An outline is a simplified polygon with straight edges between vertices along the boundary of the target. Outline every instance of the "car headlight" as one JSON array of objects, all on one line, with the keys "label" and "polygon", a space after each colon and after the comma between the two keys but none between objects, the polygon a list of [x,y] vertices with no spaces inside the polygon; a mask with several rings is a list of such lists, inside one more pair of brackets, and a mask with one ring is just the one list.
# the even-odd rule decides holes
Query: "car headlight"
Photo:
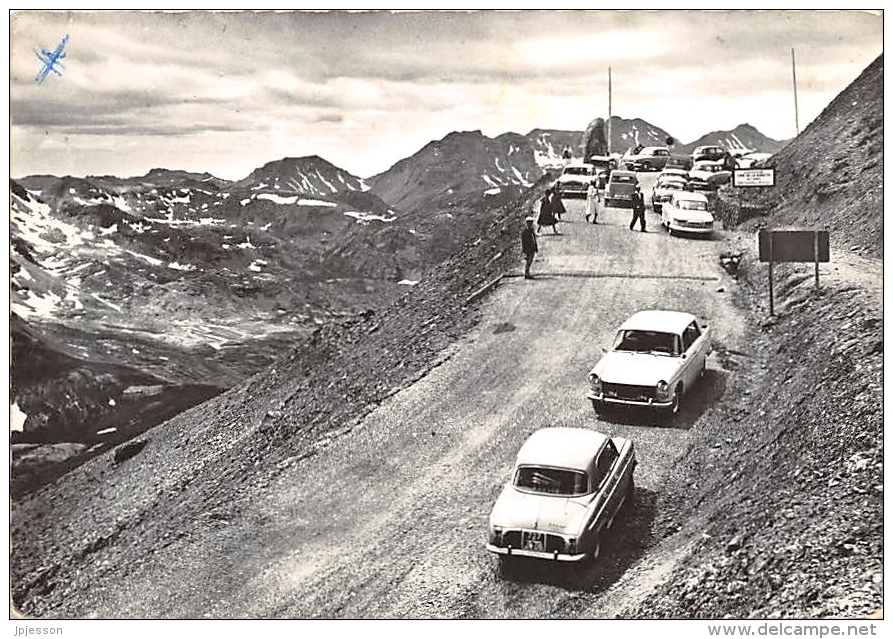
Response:
[{"label": "car headlight", "polygon": [[656,395],[660,398],[666,398],[668,394],[669,389],[667,381],[660,380],[656,385]]},{"label": "car headlight", "polygon": [[594,393],[600,394],[602,391],[602,383],[599,377],[594,373],[589,373],[589,381],[591,389]]},{"label": "car headlight", "polygon": [[490,529],[489,539],[489,543],[496,545],[502,545],[503,528],[499,526],[492,526]]}]

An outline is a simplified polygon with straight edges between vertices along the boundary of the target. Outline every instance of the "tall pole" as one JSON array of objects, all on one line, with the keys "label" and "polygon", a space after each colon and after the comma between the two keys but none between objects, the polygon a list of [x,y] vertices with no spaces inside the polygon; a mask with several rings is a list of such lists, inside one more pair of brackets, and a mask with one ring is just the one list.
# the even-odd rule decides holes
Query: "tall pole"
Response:
[{"label": "tall pole", "polygon": [[611,151],[611,128],[612,106],[612,99],[611,68],[609,65],[608,74],[608,112],[607,135],[607,152],[610,157]]},{"label": "tall pole", "polygon": [[797,86],[796,73],[795,58],[794,47],[791,48],[792,69],[794,101],[795,111],[795,122],[796,134],[799,135],[799,116],[798,109]]}]

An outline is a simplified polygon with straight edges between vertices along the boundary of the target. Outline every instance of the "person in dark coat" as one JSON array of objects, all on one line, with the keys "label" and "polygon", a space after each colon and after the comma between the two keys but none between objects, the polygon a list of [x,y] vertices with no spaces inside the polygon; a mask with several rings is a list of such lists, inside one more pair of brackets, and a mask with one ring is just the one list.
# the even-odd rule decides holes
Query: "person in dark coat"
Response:
[{"label": "person in dark coat", "polygon": [[563,214],[566,213],[566,209],[563,203],[561,193],[561,183],[557,181],[553,188],[552,209],[554,215],[560,222]]},{"label": "person in dark coat", "polygon": [[637,220],[640,222],[640,232],[646,232],[645,206],[643,193],[642,194],[639,186],[636,186],[636,191],[633,197],[633,216],[629,226],[632,231]]},{"label": "person in dark coat", "polygon": [[554,234],[558,234],[556,226],[556,219],[553,212],[552,205],[552,190],[548,188],[540,201],[540,208],[537,220],[537,233],[540,233],[543,226],[552,226]]},{"label": "person in dark coat", "polygon": [[534,279],[529,270],[534,260],[535,255],[538,251],[536,237],[533,226],[534,222],[534,217],[527,217],[525,227],[521,232],[521,239],[522,249],[525,259],[525,279]]}]

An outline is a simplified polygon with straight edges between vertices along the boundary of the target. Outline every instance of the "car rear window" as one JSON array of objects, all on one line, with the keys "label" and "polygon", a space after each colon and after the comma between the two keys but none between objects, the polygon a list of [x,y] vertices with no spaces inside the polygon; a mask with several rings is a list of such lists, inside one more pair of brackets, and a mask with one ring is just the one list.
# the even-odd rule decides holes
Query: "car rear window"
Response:
[{"label": "car rear window", "polygon": [[514,480],[514,486],[520,489],[541,494],[568,496],[587,494],[588,490],[587,476],[585,472],[567,469],[549,467],[527,466],[522,466],[517,470]]},{"label": "car rear window", "polygon": [[591,170],[586,167],[567,167],[564,172],[564,174],[569,175],[591,175]]},{"label": "car rear window", "polygon": [[618,183],[632,183],[638,180],[634,175],[619,175],[615,173],[611,177],[611,182]]},{"label": "car rear window", "polygon": [[683,199],[679,199],[676,204],[677,208],[684,210],[701,210],[703,211],[707,210],[707,206],[706,202],[695,200]]}]

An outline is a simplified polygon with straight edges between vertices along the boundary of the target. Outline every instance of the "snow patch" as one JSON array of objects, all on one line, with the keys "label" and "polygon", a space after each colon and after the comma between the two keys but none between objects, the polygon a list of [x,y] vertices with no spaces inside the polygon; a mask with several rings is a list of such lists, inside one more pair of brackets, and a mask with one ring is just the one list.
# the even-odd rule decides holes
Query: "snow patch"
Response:
[{"label": "snow patch", "polygon": [[277,204],[295,204],[299,198],[298,196],[286,197],[281,196],[276,194],[265,193],[257,195],[257,200],[262,200],[260,199],[271,201]]},{"label": "snow patch", "polygon": [[162,260],[143,254],[127,249],[125,249],[125,252],[133,256],[144,260],[150,264],[154,266],[158,266],[162,264]]},{"label": "snow patch", "polygon": [[[96,435],[101,435],[113,433],[117,431],[117,427],[110,427],[96,432]],[[114,406],[115,404],[113,399],[109,399],[109,405]]]},{"label": "snow patch", "polygon": [[196,266],[189,264],[181,264],[175,261],[169,263],[168,267],[175,270],[186,271],[196,271]]},{"label": "snow patch", "polygon": [[399,280],[398,285],[414,286],[416,285],[421,281],[419,280],[414,280],[404,279],[400,281]]},{"label": "snow patch", "polygon": [[372,221],[379,221],[388,223],[394,221],[397,217],[391,217],[389,218],[384,216],[371,213],[352,211],[346,211],[342,214],[356,219],[358,223],[368,223]]},{"label": "snow patch", "polygon": [[484,195],[489,196],[497,195],[501,192],[501,188],[497,187],[495,187],[484,191]]},{"label": "snow patch", "polygon": [[24,424],[27,419],[28,415],[19,408],[16,402],[11,404],[10,411],[10,432],[24,432]]}]

